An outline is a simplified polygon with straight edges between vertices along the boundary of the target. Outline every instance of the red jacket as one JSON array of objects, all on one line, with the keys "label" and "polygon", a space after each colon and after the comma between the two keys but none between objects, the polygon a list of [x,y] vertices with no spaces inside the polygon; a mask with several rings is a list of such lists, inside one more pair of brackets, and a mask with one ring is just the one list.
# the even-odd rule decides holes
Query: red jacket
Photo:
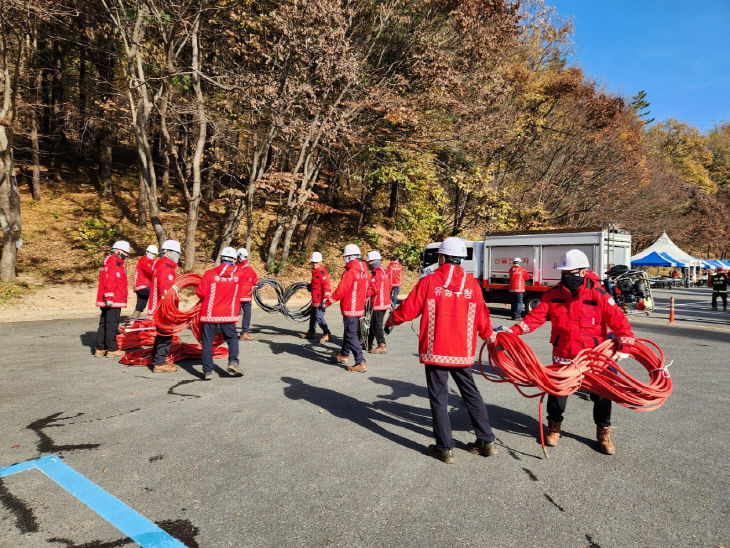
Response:
[{"label": "red jacket", "polygon": [[139,259],[136,267],[134,279],[134,290],[135,292],[145,288],[151,288],[152,286],[153,267],[156,259],[150,259],[146,254]]},{"label": "red jacket", "polygon": [[366,298],[369,282],[369,277],[365,261],[355,259],[349,262],[346,267],[338,286],[330,298],[330,304],[341,300],[340,307],[343,316],[350,317],[360,317],[364,316]]},{"label": "red jacket", "polygon": [[311,289],[312,306],[316,308],[321,307],[324,302],[329,300],[331,295],[331,288],[330,281],[327,269],[323,266],[312,268],[312,276],[310,285]]},{"label": "red jacket", "polygon": [[96,304],[97,307],[107,307],[106,302],[110,302],[109,308],[122,308],[126,307],[128,294],[127,279],[124,263],[116,253],[112,253],[105,258],[99,276]]},{"label": "red jacket", "polygon": [[236,265],[221,263],[220,265],[205,272],[196,290],[196,294],[203,299],[200,321],[204,323],[236,323],[239,317],[240,301],[240,292],[243,286],[240,282],[241,271]]},{"label": "red jacket", "polygon": [[153,271],[153,279],[152,290],[148,304],[148,315],[152,316],[160,300],[164,294],[172,285],[176,277],[176,273],[177,263],[167,257],[163,257],[155,260]]},{"label": "red jacket", "polygon": [[513,265],[509,271],[510,280],[509,287],[509,292],[520,293],[525,293],[525,282],[529,279],[529,275],[525,268],[519,265]]},{"label": "red jacket", "polygon": [[387,310],[391,308],[391,301],[390,297],[391,289],[391,284],[389,275],[384,267],[378,265],[372,272],[369,283],[369,288],[366,296],[372,299],[372,307],[374,311]]},{"label": "red jacket", "polygon": [[443,264],[431,275],[425,277],[420,280],[403,303],[395,309],[387,321],[387,325],[395,325],[412,320],[421,314],[419,341],[419,350],[421,363],[452,367],[471,367],[474,363],[477,350],[477,334],[483,339],[491,337],[492,329],[489,313],[477,280],[470,274],[465,273],[461,266],[450,264]]},{"label": "red jacket", "polygon": [[240,300],[242,302],[252,302],[252,295],[253,287],[258,283],[258,276],[246,259],[237,265],[239,272],[239,282],[242,286],[239,292]]},{"label": "red jacket", "polygon": [[512,326],[510,330],[517,335],[533,331],[550,319],[552,326],[552,331],[550,341],[553,345],[553,357],[572,360],[582,349],[593,347],[606,340],[609,331],[613,331],[621,347],[633,345],[635,341],[633,332],[625,315],[606,291],[590,278],[586,278],[582,286],[578,287],[577,296],[573,297],[570,291],[559,284],[546,292],[539,303],[523,320]]},{"label": "red jacket", "polygon": [[404,266],[399,262],[392,262],[387,266],[387,271],[389,275],[390,282],[392,287],[401,286],[401,276]]}]

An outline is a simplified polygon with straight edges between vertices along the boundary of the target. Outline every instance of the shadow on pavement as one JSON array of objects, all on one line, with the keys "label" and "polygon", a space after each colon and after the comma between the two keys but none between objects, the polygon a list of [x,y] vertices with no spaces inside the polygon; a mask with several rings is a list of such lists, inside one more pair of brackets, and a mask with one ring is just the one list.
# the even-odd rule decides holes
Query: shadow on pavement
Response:
[{"label": "shadow on pavement", "polygon": [[[293,377],[282,377],[281,380],[290,386],[284,387],[284,395],[288,398],[294,400],[302,399],[327,411],[337,417],[348,420],[407,448],[420,452],[426,450],[423,445],[390,431],[383,427],[380,423],[385,423],[407,429],[430,438],[432,434],[430,430],[412,422],[424,422],[423,410],[415,407],[389,402],[382,402],[385,406],[374,405],[332,390],[311,385]],[[430,411],[429,415],[428,422],[430,422]]]}]

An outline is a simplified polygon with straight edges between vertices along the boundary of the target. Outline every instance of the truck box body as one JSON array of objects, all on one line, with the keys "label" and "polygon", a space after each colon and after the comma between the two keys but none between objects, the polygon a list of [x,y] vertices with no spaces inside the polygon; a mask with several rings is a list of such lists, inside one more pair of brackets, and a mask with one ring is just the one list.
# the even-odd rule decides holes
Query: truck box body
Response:
[{"label": "truck box body", "polygon": [[[559,282],[561,273],[557,269],[565,252],[571,249],[579,249],[587,255],[591,269],[601,277],[615,264],[630,264],[631,248],[631,237],[628,232],[612,229],[595,229],[591,230],[558,230],[554,231],[487,234],[484,241],[466,241],[468,255],[463,264],[464,270],[474,275],[480,282],[486,302],[510,303],[509,287],[509,271],[515,258],[519,257],[530,276],[527,282],[524,300],[526,309],[530,310],[538,303],[543,293]],[[422,273],[428,273],[434,271],[439,243],[428,244],[422,256]]]}]

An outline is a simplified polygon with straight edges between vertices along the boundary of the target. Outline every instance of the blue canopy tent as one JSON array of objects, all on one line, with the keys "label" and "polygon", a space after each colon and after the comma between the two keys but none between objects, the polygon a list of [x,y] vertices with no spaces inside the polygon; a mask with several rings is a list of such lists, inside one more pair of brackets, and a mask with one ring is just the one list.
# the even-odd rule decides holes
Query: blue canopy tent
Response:
[{"label": "blue canopy tent", "polygon": [[730,260],[720,260],[725,266],[726,267],[730,267]]},{"label": "blue canopy tent", "polygon": [[711,268],[717,269],[718,268],[723,268],[725,265],[718,260],[716,259],[707,259],[704,261],[711,265]]},{"label": "blue canopy tent", "polygon": [[682,268],[685,268],[689,267],[689,264],[680,260],[676,259],[671,256],[666,252],[660,252],[659,255],[671,262],[675,263],[674,267],[675,266]]},{"label": "blue canopy tent", "polygon": [[639,259],[633,260],[631,262],[631,267],[678,267],[676,261],[670,260],[664,257],[655,251]]}]

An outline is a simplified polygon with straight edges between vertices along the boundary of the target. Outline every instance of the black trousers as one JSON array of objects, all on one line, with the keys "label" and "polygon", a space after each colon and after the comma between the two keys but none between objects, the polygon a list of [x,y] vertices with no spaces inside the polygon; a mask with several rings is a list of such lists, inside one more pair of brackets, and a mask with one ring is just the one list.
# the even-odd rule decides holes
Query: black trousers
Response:
[{"label": "black trousers", "polygon": [[150,292],[150,288],[144,288],[135,292],[137,296],[137,300],[135,308],[135,311],[142,312],[144,311],[147,305],[149,298]]},{"label": "black trousers", "polygon": [[477,439],[492,443],[495,437],[490,426],[487,409],[481,395],[474,382],[471,369],[467,367],[448,367],[426,364],[425,367],[428,390],[433,422],[433,428],[437,446],[441,449],[450,449],[454,447],[451,426],[448,415],[448,382],[449,374],[454,379],[469,414]]},{"label": "black trousers", "polygon": [[343,344],[339,354],[346,357],[352,352],[355,358],[355,363],[359,364],[364,360],[362,349],[358,335],[358,328],[360,318],[343,316],[344,329],[343,336]]},{"label": "black trousers", "polygon": [[326,322],[325,317],[325,309],[324,305],[319,307],[312,307],[310,311],[310,315],[308,333],[316,333],[316,326],[318,325],[323,331],[324,335],[329,335],[330,331]]},{"label": "black trousers", "polygon": [[234,363],[238,364],[239,346],[239,341],[236,329],[236,322],[231,322],[218,324],[201,322],[202,340],[201,342],[202,350],[201,354],[204,373],[212,372],[214,368],[213,353],[213,343],[216,327],[220,327],[222,333],[227,343],[229,356],[228,359],[229,363]]},{"label": "black trousers", "polygon": [[241,326],[241,334],[249,332],[251,319],[252,302],[250,301],[241,302],[242,321]]},{"label": "black trousers", "polygon": [[723,303],[723,308],[726,309],[727,307],[727,292],[713,291],[712,296],[712,308],[715,309],[717,308],[717,304],[718,296],[719,296]]},{"label": "black trousers", "polygon": [[164,365],[172,343],[173,335],[165,335],[158,333],[155,338],[153,345],[153,365]]},{"label": "black trousers", "polygon": [[102,350],[116,351],[118,348],[116,337],[118,333],[118,327],[120,320],[121,308],[114,308],[105,307],[100,309],[101,311],[98,329],[96,334],[95,349]]},{"label": "black trousers", "polygon": [[384,322],[384,318],[386,310],[377,310],[372,312],[368,337],[368,347],[372,347],[373,340],[377,340],[378,344],[385,344]]},{"label": "black trousers", "polygon": [[[594,402],[593,409],[593,418],[596,425],[602,427],[607,427],[611,426],[611,414],[612,404],[611,400],[598,396],[594,394],[590,394],[590,399]],[[558,396],[548,395],[547,406],[547,415],[549,420],[561,422],[564,414],[567,404],[568,396]]]}]

